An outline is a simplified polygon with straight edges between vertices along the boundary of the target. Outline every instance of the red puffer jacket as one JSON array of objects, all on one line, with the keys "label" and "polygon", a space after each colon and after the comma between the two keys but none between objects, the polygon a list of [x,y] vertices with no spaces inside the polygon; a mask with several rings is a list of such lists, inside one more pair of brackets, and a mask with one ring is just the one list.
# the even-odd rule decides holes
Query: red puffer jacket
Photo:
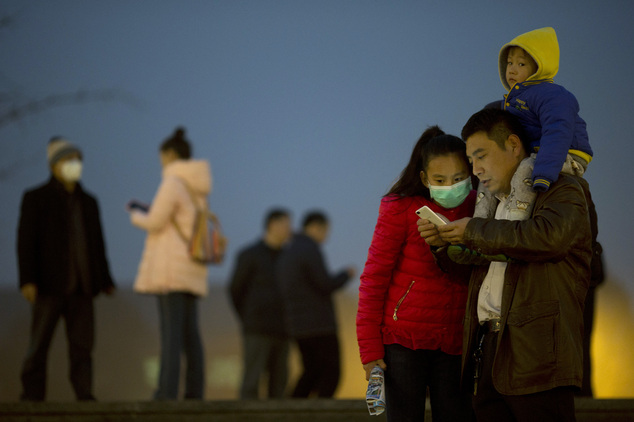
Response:
[{"label": "red puffer jacket", "polygon": [[365,267],[361,277],[357,318],[357,336],[362,364],[384,358],[384,344],[398,344],[413,349],[441,350],[449,354],[457,355],[461,353],[463,322],[467,293],[467,278],[442,272],[436,264],[429,247],[420,236],[416,224],[418,217],[414,212],[425,204],[451,221],[472,216],[475,202],[475,192],[471,192],[468,198],[458,208],[446,209],[423,197],[399,197],[392,194],[382,199],[377,222]]}]

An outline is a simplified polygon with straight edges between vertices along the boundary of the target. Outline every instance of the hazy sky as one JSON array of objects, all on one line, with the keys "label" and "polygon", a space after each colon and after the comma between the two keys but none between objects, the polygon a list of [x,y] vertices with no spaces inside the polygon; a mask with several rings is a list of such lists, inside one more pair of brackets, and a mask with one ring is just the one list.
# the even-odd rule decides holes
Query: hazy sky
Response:
[{"label": "hazy sky", "polygon": [[548,25],[556,28],[561,50],[560,70],[555,80],[577,95],[596,156],[587,173],[599,214],[600,240],[604,245],[610,280],[623,284],[634,298],[633,268],[634,234],[630,217],[634,204],[632,196],[633,110],[634,33],[631,1],[533,1],[529,2],[419,1],[142,1],[45,1],[1,0],[0,17],[9,16],[0,29],[0,111],[5,112],[9,103],[21,104],[51,95],[87,90],[117,90],[121,95],[112,100],[52,108],[0,126],[0,186],[3,204],[0,210],[0,286],[16,285],[15,236],[22,191],[48,179],[46,144],[51,135],[63,135],[82,147],[85,159],[84,186],[99,198],[112,274],[121,287],[131,287],[146,234],[131,226],[123,205],[131,198],[151,201],[160,180],[157,146],[179,125],[185,125],[196,156],[211,160],[215,186],[209,202],[220,217],[230,241],[229,259],[221,267],[211,267],[210,279],[223,281],[231,271],[236,250],[260,236],[263,213],[271,206],[282,205],[294,212],[295,227],[306,210],[318,207],[330,214],[333,230],[325,251],[332,269],[351,264],[362,270],[376,219],[380,198],[402,170],[418,137],[428,125],[436,124],[456,135],[471,114],[505,93],[496,69],[499,48],[520,33]]}]

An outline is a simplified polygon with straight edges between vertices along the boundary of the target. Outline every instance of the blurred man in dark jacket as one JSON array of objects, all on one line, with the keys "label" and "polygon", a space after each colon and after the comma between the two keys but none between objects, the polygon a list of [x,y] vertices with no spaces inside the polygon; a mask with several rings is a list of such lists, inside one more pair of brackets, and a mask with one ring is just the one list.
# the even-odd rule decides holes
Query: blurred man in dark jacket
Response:
[{"label": "blurred man in dark jacket", "polygon": [[355,270],[350,267],[333,276],[329,275],[319,246],[328,238],[329,224],[325,215],[320,212],[311,212],[305,218],[303,224],[303,233],[294,236],[290,244],[284,251],[278,262],[278,273],[285,306],[287,325],[290,335],[296,342],[302,355],[303,373],[293,391],[293,398],[304,398],[313,395],[320,397],[332,397],[338,385],[340,374],[340,360],[336,318],[332,297],[332,293],[341,287],[354,276]]},{"label": "blurred man in dark jacket", "polygon": [[263,238],[239,252],[229,287],[230,297],[242,325],[243,337],[243,377],[240,393],[241,399],[258,399],[260,382],[264,376],[268,376],[268,398],[282,398],[285,392],[288,376],[288,356],[289,346],[286,332],[282,299],[276,274],[276,264],[282,248],[292,234],[290,215],[286,210],[274,209],[269,212],[265,219],[265,232]]},{"label": "blurred man in dark jacket", "polygon": [[23,295],[32,305],[32,320],[30,346],[21,373],[23,388],[21,399],[29,401],[41,401],[45,400],[47,355],[57,322],[61,317],[65,320],[70,366],[70,378],[77,400],[94,400],[92,389],[92,352],[94,344],[94,325],[93,298],[101,292],[112,294],[114,287],[107,262],[97,200],[83,189],[79,182],[82,170],[82,156],[79,148],[62,138],[56,137],[49,141],[47,155],[52,177],[47,183],[26,192],[23,196],[18,231],[17,247],[20,289]]}]

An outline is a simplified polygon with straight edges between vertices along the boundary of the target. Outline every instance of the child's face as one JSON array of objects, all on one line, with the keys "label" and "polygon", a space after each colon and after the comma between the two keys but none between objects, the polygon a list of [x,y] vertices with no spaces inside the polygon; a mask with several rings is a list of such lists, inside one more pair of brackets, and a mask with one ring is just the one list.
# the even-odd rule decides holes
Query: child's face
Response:
[{"label": "child's face", "polygon": [[524,82],[537,71],[537,65],[530,55],[523,49],[519,47],[511,47],[508,54],[506,72],[506,80],[511,88],[514,84]]},{"label": "child's face", "polygon": [[470,172],[467,161],[461,155],[454,153],[436,156],[430,159],[426,171],[420,171],[421,180],[425,186],[429,187],[429,185],[436,186],[451,186],[464,180],[470,176]]}]

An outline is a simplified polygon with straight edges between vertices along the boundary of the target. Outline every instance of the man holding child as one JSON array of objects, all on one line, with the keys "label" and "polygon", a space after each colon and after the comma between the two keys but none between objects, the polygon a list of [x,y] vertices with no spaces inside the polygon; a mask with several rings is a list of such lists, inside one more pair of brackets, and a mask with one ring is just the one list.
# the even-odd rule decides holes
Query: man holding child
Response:
[{"label": "man holding child", "polygon": [[529,156],[519,123],[508,111],[494,109],[485,109],[473,115],[463,129],[462,134],[473,169],[480,182],[498,201],[494,218],[466,218],[438,227],[425,220],[418,220],[419,232],[432,247],[441,266],[458,265],[450,260],[447,250],[453,245],[462,245],[474,251],[490,255],[503,254],[511,260],[474,266],[470,281],[464,329],[462,378],[463,386],[473,389],[473,405],[478,420],[515,421],[530,420],[553,421],[575,421],[574,392],[582,383],[583,304],[589,283],[591,251],[591,234],[585,192],[587,185],[583,179],[562,173],[548,191],[538,193],[530,219],[522,221],[509,221],[507,200],[511,192],[511,180],[521,162]]}]

